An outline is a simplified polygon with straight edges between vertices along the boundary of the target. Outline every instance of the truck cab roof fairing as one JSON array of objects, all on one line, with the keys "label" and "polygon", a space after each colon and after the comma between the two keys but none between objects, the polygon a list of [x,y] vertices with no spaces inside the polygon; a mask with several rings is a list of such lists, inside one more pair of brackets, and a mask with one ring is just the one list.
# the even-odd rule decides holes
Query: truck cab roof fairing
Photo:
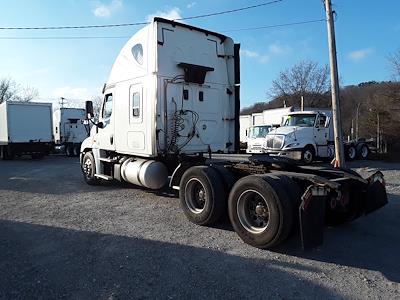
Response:
[{"label": "truck cab roof fairing", "polygon": [[148,48],[150,45],[152,24],[149,24],[137,32],[128,40],[119,53],[113,65],[106,86],[134,78],[146,75],[148,74],[149,62]]},{"label": "truck cab roof fairing", "polygon": [[113,65],[107,82],[107,86],[138,77],[144,76],[156,70],[155,63],[156,63],[153,54],[155,50],[157,36],[154,29],[157,23],[161,23],[168,24],[174,27],[179,26],[191,30],[193,30],[204,33],[206,35],[214,36],[220,39],[221,44],[228,38],[224,35],[189,25],[161,18],[155,17],[153,22],[147,25],[135,33],[125,44],[118,55]]}]

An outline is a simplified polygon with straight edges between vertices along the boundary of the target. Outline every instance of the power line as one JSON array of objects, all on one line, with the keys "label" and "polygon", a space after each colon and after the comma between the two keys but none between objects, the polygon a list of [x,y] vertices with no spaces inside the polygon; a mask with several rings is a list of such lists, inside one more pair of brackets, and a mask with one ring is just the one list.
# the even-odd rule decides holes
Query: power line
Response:
[{"label": "power line", "polygon": [[[146,25],[150,22],[137,22],[135,23],[109,24],[101,25],[91,25],[69,26],[56,26],[34,27],[0,27],[0,30],[52,30],[75,29],[82,29],[105,28],[120,27]],[[232,13],[247,10],[282,2],[284,0],[276,0],[249,6],[223,11],[206,14],[174,19],[174,21],[180,21],[185,20],[202,18]]]},{"label": "power line", "polygon": [[317,20],[312,20],[304,21],[289,23],[280,24],[263,26],[257,27],[243,28],[239,29],[225,30],[221,32],[230,32],[245,31],[256,30],[272,28],[280,27],[284,27],[298,25],[306,24],[311,23],[324,22],[327,20],[325,19],[315,19]]},{"label": "power line", "polygon": [[284,1],[282,0],[274,0],[276,1],[272,1],[263,3],[256,5],[249,6],[236,9],[229,10],[225,11],[218,12],[195,16],[182,18],[176,19],[174,20],[185,20],[201,18],[219,15],[237,12],[240,11],[247,10],[260,7],[278,3]]},{"label": "power line", "polygon": [[132,37],[130,36],[48,36],[44,37],[0,37],[0,40],[63,40],[82,39],[124,39]]},{"label": "power line", "polygon": [[[45,37],[0,37],[0,40],[61,40],[66,39],[64,40],[81,39],[126,39],[132,36],[47,36]],[[268,25],[256,27],[243,28],[227,30],[221,32],[233,32],[246,31],[266,29],[282,27],[286,27],[314,23],[321,22],[325,22],[325,19],[317,19],[313,20],[309,20],[289,23],[278,24],[272,25]]]}]

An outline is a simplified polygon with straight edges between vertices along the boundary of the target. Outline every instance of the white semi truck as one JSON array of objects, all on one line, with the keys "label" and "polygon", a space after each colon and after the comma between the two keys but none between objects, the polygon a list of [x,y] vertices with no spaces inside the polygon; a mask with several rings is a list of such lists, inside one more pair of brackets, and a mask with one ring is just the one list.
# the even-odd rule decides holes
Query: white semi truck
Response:
[{"label": "white semi truck", "polygon": [[[99,121],[92,127],[90,136],[82,143],[80,160],[84,180],[92,185],[112,180],[127,182],[150,189],[160,189],[167,185],[178,191],[183,212],[190,221],[199,225],[207,225],[216,222],[228,211],[233,228],[246,243],[261,248],[269,248],[277,245],[286,239],[294,227],[299,226],[304,247],[316,246],[322,242],[324,223],[342,223],[378,209],[388,202],[382,173],[378,172],[366,179],[351,171],[328,168],[306,168],[291,160],[266,155],[238,161],[230,160],[231,154],[239,150],[239,126],[240,92],[239,45],[234,43],[232,39],[221,34],[156,17],[151,23],[136,33],[125,45],[116,59],[103,90],[104,98]],[[86,104],[88,119],[93,116],[93,105],[89,100]],[[212,159],[213,153],[222,153],[226,158]]]},{"label": "white semi truck", "polygon": [[[301,160],[305,163],[310,164],[317,158],[334,158],[334,140],[333,127],[331,119],[331,110],[321,110],[300,111],[292,112],[288,114],[285,121],[282,126],[271,131],[266,136],[263,143],[263,152],[280,156],[289,157],[294,159]],[[368,143],[359,141],[353,141],[344,143],[345,153],[347,158],[352,160],[358,157],[363,159],[367,158],[370,152]]]},{"label": "white semi truck", "polygon": [[62,153],[63,151],[68,156],[79,156],[81,144],[84,139],[88,136],[88,126],[83,122],[86,118],[85,109],[73,108],[67,108],[63,107],[56,110],[53,114],[53,127],[55,147],[56,149],[60,149]]},{"label": "white semi truck", "polygon": [[40,158],[47,154],[51,151],[53,142],[52,121],[52,103],[14,102],[7,101],[0,104],[0,154],[2,159],[11,159],[17,156],[28,154],[35,158]]}]

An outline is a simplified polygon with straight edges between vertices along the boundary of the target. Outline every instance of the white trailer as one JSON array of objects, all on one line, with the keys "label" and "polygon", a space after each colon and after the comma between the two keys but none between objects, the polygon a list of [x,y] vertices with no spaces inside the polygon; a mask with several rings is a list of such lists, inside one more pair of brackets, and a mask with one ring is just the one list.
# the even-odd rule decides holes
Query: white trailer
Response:
[{"label": "white trailer", "polygon": [[88,127],[84,123],[85,118],[86,120],[85,109],[71,108],[58,108],[53,114],[53,130],[54,134],[55,146],[58,150],[58,148],[68,156],[79,156],[80,147],[82,142],[88,135]]},{"label": "white trailer", "polygon": [[[244,241],[256,247],[269,248],[277,245],[285,240],[295,226],[300,226],[304,248],[321,244],[324,221],[332,219],[338,223],[350,220],[353,216],[376,210],[388,202],[381,172],[376,172],[368,181],[345,170],[317,169],[305,168],[287,160],[265,156],[234,162],[229,159],[230,153],[239,151],[239,97],[240,77],[239,46],[230,38],[214,32],[164,19],[156,19],[133,36],[122,49],[115,62],[108,80],[103,90],[104,98],[99,122],[92,127],[90,136],[82,143],[80,160],[84,180],[89,184],[99,184],[108,180],[124,181],[151,189],[160,189],[167,184],[178,191],[183,212],[190,221],[199,225],[213,224],[228,211],[233,228]],[[89,120],[93,115],[93,104],[89,100],[86,104]],[[213,153],[225,153],[225,159],[212,160]],[[362,201],[365,205],[354,205],[353,201]],[[357,200],[347,197],[348,193],[357,196]],[[209,160],[205,159],[204,154],[209,154]],[[298,211],[301,218],[296,217]]]},{"label": "white trailer", "polygon": [[259,125],[263,125],[264,123],[264,117],[262,112],[258,113],[254,113],[251,115],[252,121],[251,119],[251,124],[252,126]]},{"label": "white trailer", "polygon": [[240,142],[243,143],[247,143],[248,130],[252,125],[251,121],[252,119],[251,115],[242,115],[241,114],[239,123],[240,125]]},{"label": "white trailer", "polygon": [[270,125],[274,127],[278,127],[282,125],[285,121],[287,116],[290,112],[294,111],[294,107],[286,107],[282,108],[270,109],[262,111],[263,117],[263,125]]},{"label": "white trailer", "polygon": [[20,102],[11,102],[7,101],[0,104],[0,137],[1,157],[4,159],[11,159],[17,155],[30,154],[34,158],[39,158],[49,153],[53,141],[52,126],[52,103]]}]

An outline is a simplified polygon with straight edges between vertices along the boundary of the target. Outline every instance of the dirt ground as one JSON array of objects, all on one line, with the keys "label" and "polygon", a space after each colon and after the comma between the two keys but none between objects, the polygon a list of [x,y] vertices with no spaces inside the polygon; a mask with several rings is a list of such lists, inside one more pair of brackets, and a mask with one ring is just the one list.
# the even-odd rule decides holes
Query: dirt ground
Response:
[{"label": "dirt ground", "polygon": [[227,220],[212,227],[197,226],[187,221],[180,208],[178,198],[168,191],[157,193],[131,186],[112,184],[101,186],[88,186],[83,181],[77,159],[52,155],[42,160],[21,159],[12,161],[0,161],[0,299],[61,298],[89,299],[160,298],[164,299],[185,298],[250,298],[254,299],[283,298],[299,298],[400,299],[400,164],[372,161],[352,162],[351,167],[365,175],[377,168],[384,172],[390,204],[375,213],[338,228],[326,228],[324,246],[304,252],[300,248],[299,237],[294,236],[274,251],[259,250],[243,243],[232,229]]}]

